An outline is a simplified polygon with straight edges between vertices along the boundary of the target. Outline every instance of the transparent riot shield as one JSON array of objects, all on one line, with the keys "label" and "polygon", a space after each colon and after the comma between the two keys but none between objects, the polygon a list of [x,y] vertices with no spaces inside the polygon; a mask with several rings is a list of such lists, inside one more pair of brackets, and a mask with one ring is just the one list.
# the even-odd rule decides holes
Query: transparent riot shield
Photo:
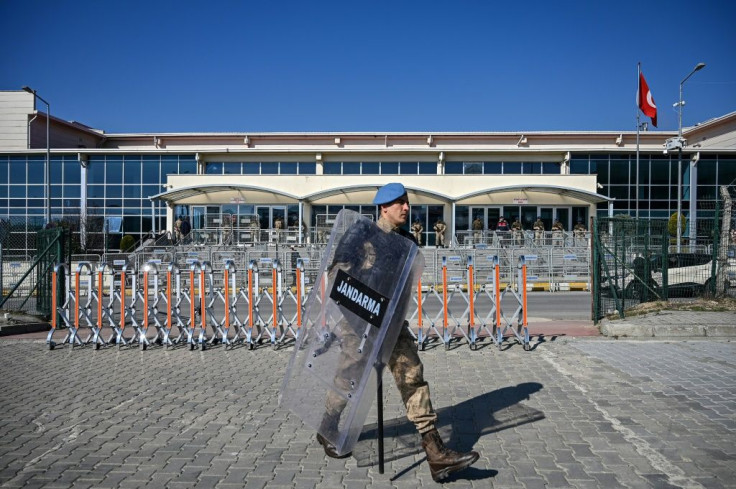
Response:
[{"label": "transparent riot shield", "polygon": [[411,291],[424,269],[424,260],[416,245],[408,239],[395,233],[385,233],[373,222],[352,211],[344,210],[337,215],[320,268],[319,280],[314,284],[305,305],[304,332],[298,339],[283,382],[279,398],[281,406],[289,409],[333,444],[340,455],[350,452],[358,439],[376,391],[376,375],[374,366],[387,363],[405,320],[411,298]]}]

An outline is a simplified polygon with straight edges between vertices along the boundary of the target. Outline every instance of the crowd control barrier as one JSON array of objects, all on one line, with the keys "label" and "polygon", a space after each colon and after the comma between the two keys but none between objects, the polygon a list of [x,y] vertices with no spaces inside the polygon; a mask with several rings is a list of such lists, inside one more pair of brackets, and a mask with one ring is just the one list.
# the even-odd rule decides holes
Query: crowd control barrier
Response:
[{"label": "crowd control barrier", "polygon": [[[320,297],[325,297],[326,277],[316,277],[307,267],[308,260],[297,258],[292,272],[286,278],[280,259],[265,256],[251,260],[243,271],[233,259],[224,258],[221,269],[214,270],[211,263],[194,258],[187,259],[185,268],[180,268],[181,262],[162,263],[160,259],[151,259],[138,269],[132,262],[114,266],[103,262],[95,268],[91,262],[80,261],[74,269],[64,264],[55,265],[52,276],[52,320],[46,343],[51,350],[58,345],[105,347],[137,347],[144,351],[153,347],[197,349],[203,350],[218,344],[227,349],[243,346],[250,350],[265,342],[275,349],[295,342],[302,333],[302,317],[306,299],[312,288],[318,287]],[[435,343],[448,349],[454,344],[467,343],[471,350],[477,350],[480,342],[489,341],[500,348],[505,341],[514,340],[530,350],[527,320],[527,264],[524,256],[519,257],[515,276],[508,273],[499,256],[490,252],[458,254],[451,252],[442,256],[439,270],[441,281],[428,284],[419,279],[407,319],[420,351]],[[63,333],[63,340],[55,341]]]}]

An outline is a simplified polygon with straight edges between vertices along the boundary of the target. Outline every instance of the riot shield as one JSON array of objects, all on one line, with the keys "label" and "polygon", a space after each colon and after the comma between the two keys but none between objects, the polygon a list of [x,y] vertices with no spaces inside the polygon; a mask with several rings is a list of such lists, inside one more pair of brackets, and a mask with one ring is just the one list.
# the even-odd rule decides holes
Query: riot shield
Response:
[{"label": "riot shield", "polygon": [[337,215],[320,268],[319,279],[313,286],[306,303],[303,324],[304,330],[297,340],[279,395],[280,405],[289,409],[333,444],[339,454],[349,453],[359,436],[376,391],[375,365],[387,363],[405,320],[411,298],[411,291],[424,269],[424,260],[416,245],[408,239],[395,233],[385,233],[373,222],[352,211],[344,210]]}]

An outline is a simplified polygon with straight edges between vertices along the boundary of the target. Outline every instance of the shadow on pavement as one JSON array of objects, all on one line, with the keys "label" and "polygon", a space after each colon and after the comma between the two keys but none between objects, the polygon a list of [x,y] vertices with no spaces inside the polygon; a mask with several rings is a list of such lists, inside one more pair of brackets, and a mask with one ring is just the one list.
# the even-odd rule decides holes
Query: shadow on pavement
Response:
[{"label": "shadow on pavement", "polygon": [[[438,429],[447,446],[455,450],[464,452],[472,449],[480,437],[507,429],[544,419],[544,413],[535,409],[524,406],[521,402],[529,399],[531,395],[542,389],[544,385],[537,383],[522,383],[516,386],[498,389],[450,407],[438,409]],[[420,438],[413,424],[404,417],[384,421],[384,456],[385,462],[393,461],[423,453]],[[373,423],[365,425],[352,454],[359,467],[378,465],[377,424]],[[482,479],[495,476],[498,471],[474,468],[470,468],[459,473],[457,479]],[[398,478],[423,462],[425,458],[400,471],[394,478]]]}]

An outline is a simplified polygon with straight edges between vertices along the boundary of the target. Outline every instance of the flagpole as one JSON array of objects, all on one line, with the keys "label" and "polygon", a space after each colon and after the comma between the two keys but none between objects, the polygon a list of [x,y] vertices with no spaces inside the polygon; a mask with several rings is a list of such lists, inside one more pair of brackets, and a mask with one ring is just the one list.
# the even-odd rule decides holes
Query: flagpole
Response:
[{"label": "flagpole", "polygon": [[639,109],[640,101],[638,100],[641,95],[640,88],[640,61],[637,65],[637,105],[636,112],[637,116],[636,127],[637,131],[636,136],[636,180],[635,189],[636,193],[635,202],[636,207],[635,216],[637,220],[637,228],[638,230],[639,207],[639,157],[640,135],[640,118]]}]

